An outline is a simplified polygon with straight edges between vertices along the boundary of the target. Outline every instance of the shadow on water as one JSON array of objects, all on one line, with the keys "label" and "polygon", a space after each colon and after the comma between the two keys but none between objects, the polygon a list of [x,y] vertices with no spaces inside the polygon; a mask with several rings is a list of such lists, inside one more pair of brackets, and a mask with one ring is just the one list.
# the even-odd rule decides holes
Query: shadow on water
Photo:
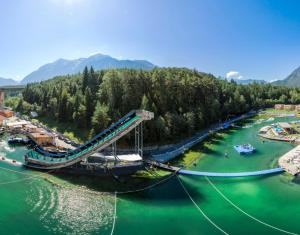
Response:
[{"label": "shadow on water", "polygon": [[[55,179],[46,179],[51,183],[56,186],[61,187],[77,187],[91,193],[108,193],[134,191],[138,191],[133,193],[123,194],[118,194],[123,197],[130,198],[145,198],[149,197],[152,200],[185,200],[186,198],[185,194],[180,193],[181,189],[178,181],[174,175],[172,178],[170,174],[159,175],[150,177],[149,175],[142,175],[142,173],[136,175],[126,176],[121,176],[117,179],[112,176],[100,176],[82,175],[78,175],[59,173],[50,173]],[[198,195],[200,199],[202,195]],[[140,190],[145,188],[145,190]]]},{"label": "shadow on water", "polygon": [[292,183],[296,183],[294,184],[300,185],[300,176],[295,176],[291,181]]}]

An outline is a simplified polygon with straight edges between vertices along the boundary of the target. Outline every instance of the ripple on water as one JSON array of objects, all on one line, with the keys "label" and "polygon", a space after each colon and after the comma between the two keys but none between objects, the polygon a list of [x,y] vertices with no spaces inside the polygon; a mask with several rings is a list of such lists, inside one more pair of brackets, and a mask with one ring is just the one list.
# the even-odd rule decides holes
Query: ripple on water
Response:
[{"label": "ripple on water", "polygon": [[5,151],[9,152],[14,152],[15,150],[15,148],[9,146],[6,140],[1,140],[0,143],[0,151],[1,149],[6,150],[3,152],[2,150],[1,153],[2,155],[6,155],[5,154]]},{"label": "ripple on water", "polygon": [[79,190],[75,185],[74,188],[69,188],[57,187],[45,182],[40,183],[34,182],[30,190],[28,190],[29,194],[27,197],[27,201],[32,207],[31,212],[38,215],[41,222],[46,229],[53,233],[74,234],[91,234],[110,229],[114,214],[114,196],[109,194],[99,195]]}]

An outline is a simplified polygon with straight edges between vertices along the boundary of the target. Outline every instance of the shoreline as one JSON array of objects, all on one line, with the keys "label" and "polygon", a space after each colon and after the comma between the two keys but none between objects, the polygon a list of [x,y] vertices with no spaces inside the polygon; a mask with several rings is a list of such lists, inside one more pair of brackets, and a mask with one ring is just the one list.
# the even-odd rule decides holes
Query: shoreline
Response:
[{"label": "shoreline", "polygon": [[163,163],[174,159],[182,154],[187,150],[206,139],[209,135],[214,134],[221,130],[227,129],[228,128],[235,122],[249,118],[259,113],[259,111],[249,111],[249,112],[236,117],[222,123],[218,123],[214,124],[207,128],[201,131],[197,134],[176,144],[172,147],[168,149],[163,150],[156,153],[150,153],[150,159],[153,160]]}]

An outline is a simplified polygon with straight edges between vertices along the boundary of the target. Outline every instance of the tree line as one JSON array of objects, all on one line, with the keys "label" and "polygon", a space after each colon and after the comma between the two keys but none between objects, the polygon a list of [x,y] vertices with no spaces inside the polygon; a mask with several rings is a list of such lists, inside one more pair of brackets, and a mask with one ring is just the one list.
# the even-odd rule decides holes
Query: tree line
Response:
[{"label": "tree line", "polygon": [[60,122],[71,123],[81,128],[89,129],[92,136],[96,134],[133,109],[145,109],[155,113],[155,119],[146,123],[144,134],[146,143],[154,143],[171,142],[193,134],[210,124],[224,120],[234,115],[244,113],[252,109],[256,109],[270,106],[276,103],[300,103],[300,90],[296,88],[281,87],[268,84],[258,84],[240,85],[233,81],[220,80],[209,74],[184,68],[156,68],[150,71],[126,69],[114,69],[98,71],[86,67],[81,74],[56,77],[56,78],[38,83],[28,84],[22,93],[22,97],[15,106],[16,111],[25,113],[34,110],[41,114]]}]

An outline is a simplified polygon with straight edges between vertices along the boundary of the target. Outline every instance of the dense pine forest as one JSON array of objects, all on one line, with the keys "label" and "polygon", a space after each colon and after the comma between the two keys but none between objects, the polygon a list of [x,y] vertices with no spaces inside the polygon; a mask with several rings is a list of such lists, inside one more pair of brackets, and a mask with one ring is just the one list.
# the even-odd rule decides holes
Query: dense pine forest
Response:
[{"label": "dense pine forest", "polygon": [[85,68],[82,74],[57,77],[53,79],[37,83],[27,85],[22,94],[22,98],[11,104],[18,111],[24,113],[34,110],[40,114],[64,123],[70,123],[84,129],[90,130],[90,135],[97,133],[131,110],[136,109],[145,109],[155,112],[155,119],[146,124],[145,142],[169,142],[189,136],[207,126],[218,121],[225,120],[233,115],[241,114],[250,110],[270,106],[276,103],[300,103],[300,89],[260,84],[238,85],[233,81],[219,80],[212,75],[184,68],[156,68],[150,71],[123,69],[115,69],[94,72],[93,68]]}]

